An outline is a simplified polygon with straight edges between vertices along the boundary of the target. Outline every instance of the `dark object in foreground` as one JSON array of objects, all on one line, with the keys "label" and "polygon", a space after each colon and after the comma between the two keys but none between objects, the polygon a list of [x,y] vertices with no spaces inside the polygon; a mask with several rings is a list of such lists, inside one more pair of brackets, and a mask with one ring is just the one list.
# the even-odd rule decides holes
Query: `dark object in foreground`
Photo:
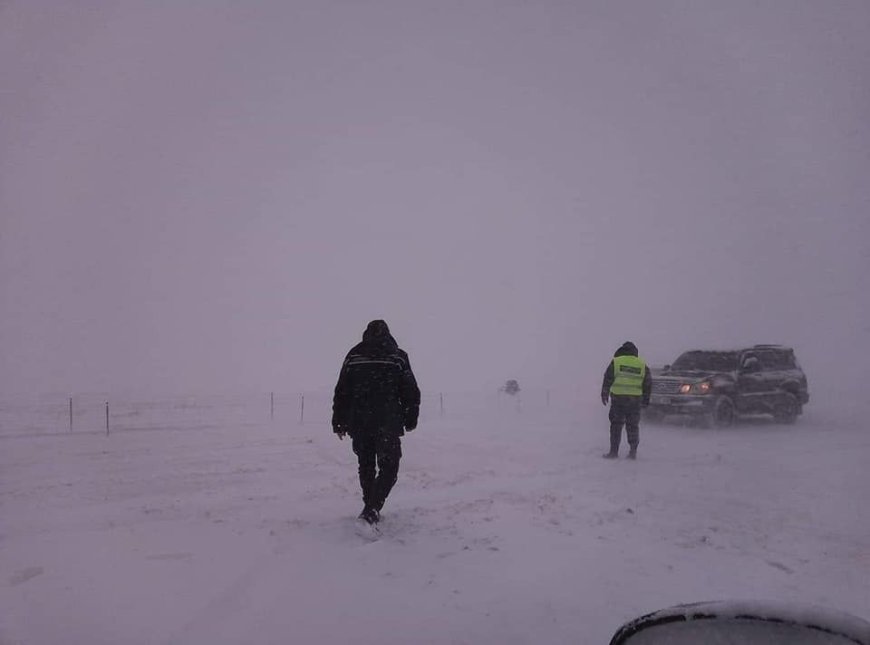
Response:
[{"label": "dark object in foreground", "polygon": [[397,479],[401,455],[401,437],[416,428],[419,414],[420,392],[407,355],[398,345],[384,320],[372,320],[363,333],[363,339],[349,351],[343,363],[334,393],[332,427],[339,440],[348,434],[351,438],[353,451],[358,457],[360,485],[367,518],[377,517]]},{"label": "dark object in foreground", "polygon": [[796,359],[793,348],[776,345],[757,345],[748,348],[727,351],[695,350],[685,352],[660,372],[653,375],[650,403],[643,416],[648,420],[655,421],[670,415],[688,416],[705,426],[728,427],[741,415],[770,414],[778,423],[794,423],[809,400],[807,379]]},{"label": "dark object in foreground", "polygon": [[365,506],[365,507],[357,518],[364,521],[370,525],[375,525],[379,522],[380,518],[379,512],[375,509],[369,506]]},{"label": "dark object in foreground", "polygon": [[619,628],[610,641],[610,645],[860,645],[870,645],[870,623],[849,614],[824,608],[792,603],[742,600],[705,602],[679,605],[651,613],[630,621]]}]

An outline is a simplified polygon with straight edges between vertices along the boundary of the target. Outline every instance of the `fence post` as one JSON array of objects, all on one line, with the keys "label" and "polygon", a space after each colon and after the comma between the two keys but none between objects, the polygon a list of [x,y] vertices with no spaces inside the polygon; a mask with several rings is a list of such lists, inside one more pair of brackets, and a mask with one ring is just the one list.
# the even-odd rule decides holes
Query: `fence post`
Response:
[{"label": "fence post", "polygon": [[73,430],[73,400],[71,396],[69,399],[69,429],[71,433]]},{"label": "fence post", "polygon": [[270,392],[270,421],[274,421],[274,392]]},{"label": "fence post", "polygon": [[301,396],[300,425],[304,424],[304,418],[305,398],[303,393]]},{"label": "fence post", "polygon": [[105,405],[106,423],[106,436],[110,435],[109,434],[109,402],[107,401]]}]

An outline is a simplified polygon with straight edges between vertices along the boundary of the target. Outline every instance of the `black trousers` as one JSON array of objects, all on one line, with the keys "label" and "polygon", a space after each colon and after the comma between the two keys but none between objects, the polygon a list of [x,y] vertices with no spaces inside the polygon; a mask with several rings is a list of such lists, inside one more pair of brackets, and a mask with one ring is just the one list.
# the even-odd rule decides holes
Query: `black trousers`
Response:
[{"label": "black trousers", "polygon": [[641,398],[634,396],[612,395],[609,415],[611,451],[617,452],[621,441],[622,429],[625,426],[628,443],[632,449],[636,449],[639,442],[639,425],[641,413]]},{"label": "black trousers", "polygon": [[352,442],[353,450],[358,457],[359,469],[359,477],[364,504],[380,511],[397,480],[401,455],[401,437],[379,433],[354,435]]}]

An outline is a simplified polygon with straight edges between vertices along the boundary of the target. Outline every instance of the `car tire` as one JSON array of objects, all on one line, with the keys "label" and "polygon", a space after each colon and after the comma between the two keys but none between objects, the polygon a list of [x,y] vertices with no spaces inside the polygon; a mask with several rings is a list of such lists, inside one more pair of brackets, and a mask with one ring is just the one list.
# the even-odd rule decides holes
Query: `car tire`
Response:
[{"label": "car tire", "polygon": [[734,423],[736,415],[734,405],[728,397],[722,396],[716,402],[713,411],[710,415],[711,426],[718,428],[722,428],[731,427]]},{"label": "car tire", "polygon": [[784,424],[795,424],[800,410],[800,405],[796,397],[790,393],[784,393],[774,406],[773,415],[776,422]]}]

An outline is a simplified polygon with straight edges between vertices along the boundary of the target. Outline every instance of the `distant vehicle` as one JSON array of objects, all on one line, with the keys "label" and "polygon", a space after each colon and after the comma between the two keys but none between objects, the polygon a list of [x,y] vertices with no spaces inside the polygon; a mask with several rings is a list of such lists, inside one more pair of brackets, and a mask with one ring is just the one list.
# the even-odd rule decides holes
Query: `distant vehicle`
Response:
[{"label": "distant vehicle", "polygon": [[686,415],[703,424],[724,427],[730,426],[738,416],[768,414],[781,423],[794,423],[809,400],[807,379],[796,359],[792,348],[779,345],[756,345],[748,348],[725,351],[711,350],[694,350],[683,353],[672,364],[653,374],[652,395],[644,416],[652,421],[659,420],[669,415]]}]

